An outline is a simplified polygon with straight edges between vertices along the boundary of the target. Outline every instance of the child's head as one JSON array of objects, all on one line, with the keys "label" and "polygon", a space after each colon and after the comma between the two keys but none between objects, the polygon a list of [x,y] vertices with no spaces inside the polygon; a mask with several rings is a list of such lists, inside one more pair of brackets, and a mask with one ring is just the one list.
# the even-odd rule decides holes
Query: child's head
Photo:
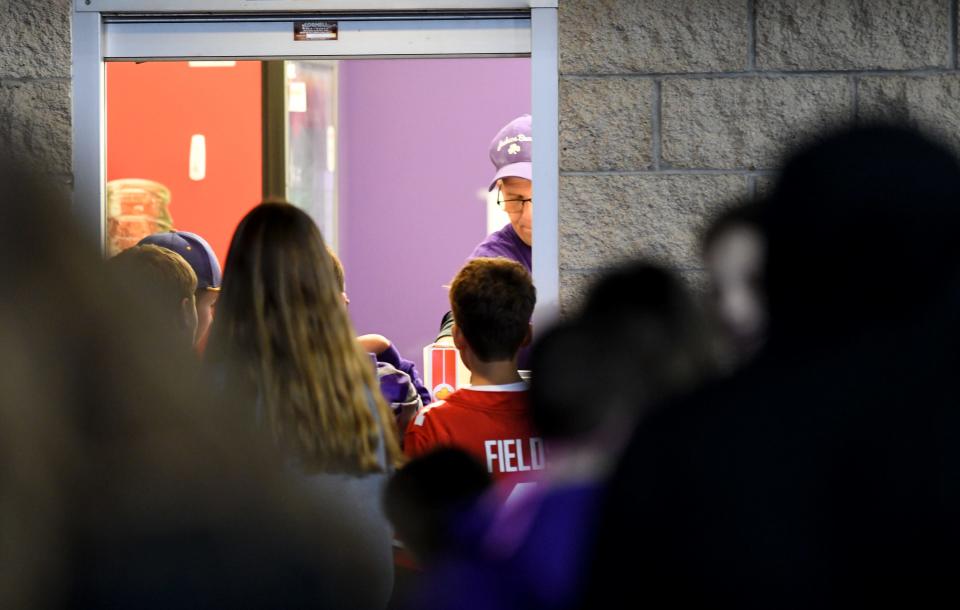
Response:
[{"label": "child's head", "polygon": [[221,266],[213,250],[206,240],[197,234],[184,231],[169,231],[153,234],[143,238],[137,245],[152,245],[162,247],[179,254],[191,267],[197,276],[196,305],[198,318],[197,341],[205,340],[213,319],[215,306],[219,295],[222,276]]},{"label": "child's head", "polygon": [[383,498],[385,513],[393,525],[398,538],[406,544],[420,560],[428,561],[456,543],[451,537],[451,526],[460,513],[466,510],[490,487],[491,479],[484,466],[462,450],[451,447],[442,447],[412,461],[393,475],[386,486]]},{"label": "child's head", "polygon": [[170,312],[170,320],[175,328],[189,338],[191,345],[194,341],[198,323],[195,296],[198,280],[192,268],[183,257],[171,250],[153,245],[141,245],[127,249],[111,259],[110,264],[122,278],[124,284],[139,283],[160,303],[163,310]]},{"label": "child's head", "polygon": [[530,341],[530,321],[536,301],[536,293],[530,275],[520,263],[503,258],[477,258],[468,262],[455,277],[450,289],[450,300],[455,322],[454,337],[466,342],[467,346],[458,346],[462,352],[464,347],[468,347],[473,357],[482,362],[512,360],[522,346]]}]

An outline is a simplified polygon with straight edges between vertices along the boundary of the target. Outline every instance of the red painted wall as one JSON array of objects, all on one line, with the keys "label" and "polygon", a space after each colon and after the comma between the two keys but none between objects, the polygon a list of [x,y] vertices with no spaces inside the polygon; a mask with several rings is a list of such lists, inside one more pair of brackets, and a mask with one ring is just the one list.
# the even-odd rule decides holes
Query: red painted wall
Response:
[{"label": "red painted wall", "polygon": [[[190,68],[187,62],[111,63],[107,65],[107,180],[122,178],[145,178],[162,183],[171,190],[170,212],[176,228],[197,233],[208,240],[223,265],[234,228],[244,214],[259,202],[261,195],[261,63],[248,60],[227,68]],[[188,175],[190,143],[192,134],[203,134],[206,139],[206,177],[200,181],[192,181]]]}]

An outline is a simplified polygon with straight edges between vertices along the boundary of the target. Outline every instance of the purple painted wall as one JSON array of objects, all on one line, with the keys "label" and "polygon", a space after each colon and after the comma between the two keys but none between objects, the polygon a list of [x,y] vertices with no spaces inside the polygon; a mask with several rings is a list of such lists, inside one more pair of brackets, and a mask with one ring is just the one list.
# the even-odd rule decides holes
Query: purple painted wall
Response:
[{"label": "purple painted wall", "polygon": [[516,116],[530,112],[530,59],[354,60],[340,62],[339,133],[339,253],[345,268],[351,316],[359,333],[381,333],[392,339],[404,356],[422,365],[422,347],[434,339],[442,314],[449,309],[446,288],[461,264],[486,234],[486,211],[478,193],[486,188],[494,172],[488,157],[488,145],[501,126]]}]

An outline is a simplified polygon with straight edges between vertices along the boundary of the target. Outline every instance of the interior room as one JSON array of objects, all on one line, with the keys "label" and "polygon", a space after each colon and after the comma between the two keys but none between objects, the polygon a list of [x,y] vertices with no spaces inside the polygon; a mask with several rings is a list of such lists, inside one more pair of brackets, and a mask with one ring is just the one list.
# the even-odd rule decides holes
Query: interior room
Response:
[{"label": "interior room", "polygon": [[371,59],[274,61],[179,61],[111,62],[106,65],[107,241],[111,253],[133,244],[145,234],[171,228],[194,232],[206,238],[224,265],[232,231],[242,216],[265,197],[281,196],[309,212],[344,265],[350,312],[358,333],[378,333],[389,337],[405,356],[419,360],[420,350],[434,339],[443,313],[448,309],[446,286],[478,241],[507,222],[487,190],[493,171],[487,150],[498,129],[516,116],[531,112],[530,60],[526,58],[459,58],[455,59]]}]

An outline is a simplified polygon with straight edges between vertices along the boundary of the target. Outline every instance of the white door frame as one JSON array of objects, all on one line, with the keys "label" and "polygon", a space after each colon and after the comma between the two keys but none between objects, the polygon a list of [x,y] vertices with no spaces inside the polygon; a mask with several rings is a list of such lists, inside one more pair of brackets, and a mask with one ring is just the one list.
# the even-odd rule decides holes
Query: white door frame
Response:
[{"label": "white door frame", "polygon": [[[105,94],[105,61],[139,59],[251,59],[381,57],[531,56],[535,152],[533,172],[537,204],[534,222],[533,270],[539,298],[533,324],[541,328],[559,313],[558,202],[558,71],[557,0],[235,0],[75,0],[72,26],[74,211],[86,231],[105,245]],[[341,35],[337,41],[293,42],[292,21],[305,19],[338,21]]]}]

